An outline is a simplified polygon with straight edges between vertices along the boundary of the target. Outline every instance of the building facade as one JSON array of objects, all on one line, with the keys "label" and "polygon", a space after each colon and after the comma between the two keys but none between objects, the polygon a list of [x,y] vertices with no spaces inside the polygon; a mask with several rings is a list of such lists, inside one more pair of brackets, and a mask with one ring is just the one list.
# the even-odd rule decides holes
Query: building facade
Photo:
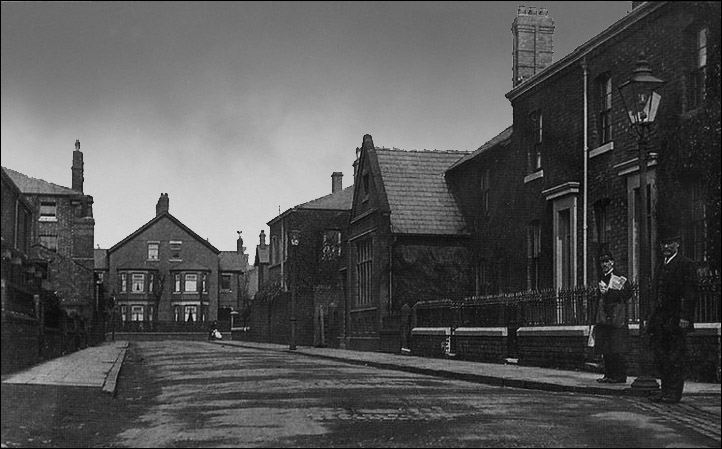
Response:
[{"label": "building facade", "polygon": [[43,289],[57,293],[63,309],[70,314],[91,321],[95,311],[95,293],[93,273],[94,265],[93,247],[95,222],[93,216],[93,197],[83,193],[84,170],[83,155],[80,149],[80,142],[76,141],[72,161],[72,188],[67,188],[5,168],[4,170],[21,192],[31,207],[35,216],[30,227],[30,253],[33,258],[43,260],[47,263],[47,273],[43,281]]},{"label": "building facade", "polygon": [[469,247],[471,234],[460,208],[443,175],[447,168],[468,153],[436,151],[409,151],[375,147],[371,135],[366,135],[357,153],[354,171],[354,193],[349,228],[347,288],[348,294],[347,332],[348,344],[350,348],[399,352],[405,331],[402,324],[406,319],[403,312],[414,306],[417,301],[442,298],[458,298],[473,294]]},{"label": "building facade", "polygon": [[105,288],[115,300],[115,313],[114,320],[146,327],[157,322],[192,323],[213,321],[218,319],[220,284],[220,251],[169,213],[169,196],[162,193],[156,207],[156,216],[140,228],[107,250],[107,278]]}]

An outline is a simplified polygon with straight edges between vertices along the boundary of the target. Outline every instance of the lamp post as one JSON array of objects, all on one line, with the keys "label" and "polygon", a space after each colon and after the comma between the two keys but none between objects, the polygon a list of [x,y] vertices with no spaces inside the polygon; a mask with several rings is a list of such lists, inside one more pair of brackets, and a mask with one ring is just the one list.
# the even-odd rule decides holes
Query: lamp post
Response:
[{"label": "lamp post", "polygon": [[638,226],[639,256],[639,319],[640,345],[639,364],[640,374],[631,385],[633,389],[644,390],[655,390],[659,388],[657,380],[649,374],[648,365],[646,361],[646,351],[648,344],[648,339],[646,335],[646,321],[649,310],[649,291],[651,270],[650,263],[648,223],[647,213],[648,207],[647,182],[647,153],[649,141],[650,129],[654,121],[661,98],[660,94],[656,92],[665,82],[653,76],[645,55],[641,54],[631,78],[618,87],[632,129],[636,132],[639,170],[639,204],[637,208],[639,216]]},{"label": "lamp post", "polygon": [[291,292],[290,315],[290,337],[289,350],[296,350],[296,305],[297,283],[297,250],[300,243],[300,231],[296,230],[291,230],[289,233],[291,268]]}]

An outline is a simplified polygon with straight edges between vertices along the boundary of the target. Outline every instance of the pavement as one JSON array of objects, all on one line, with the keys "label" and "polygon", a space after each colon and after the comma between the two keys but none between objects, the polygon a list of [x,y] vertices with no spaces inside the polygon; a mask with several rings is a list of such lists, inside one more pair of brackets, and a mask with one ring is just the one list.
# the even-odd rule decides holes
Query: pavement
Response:
[{"label": "pavement", "polygon": [[[431,358],[400,354],[298,346],[295,350],[290,350],[287,345],[237,341],[217,340],[207,343],[268,351],[288,352],[304,356],[329,359],[342,362],[467,381],[498,386],[553,391],[561,391],[604,395],[641,396],[649,393],[631,386],[635,378],[629,376],[627,384],[601,384],[595,381],[601,374],[585,371],[574,371],[506,364],[486,363],[458,360],[451,358]],[[127,341],[114,341],[87,348],[41,364],[21,372],[3,377],[2,384],[34,384],[80,386],[98,388],[115,396],[118,376],[128,347]],[[721,383],[706,383],[685,381],[684,395],[721,395]]]}]

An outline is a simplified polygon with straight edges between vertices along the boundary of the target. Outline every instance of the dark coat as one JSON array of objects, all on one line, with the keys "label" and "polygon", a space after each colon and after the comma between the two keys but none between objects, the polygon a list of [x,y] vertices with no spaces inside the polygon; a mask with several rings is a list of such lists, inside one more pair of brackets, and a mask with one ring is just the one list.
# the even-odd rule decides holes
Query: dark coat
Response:
[{"label": "dark coat", "polygon": [[[629,280],[627,281],[621,290],[608,289],[605,293],[600,295],[599,303],[597,311],[596,322],[597,325],[614,327],[618,328],[627,326],[627,320],[628,316],[627,307],[627,302],[633,293]],[[612,273],[620,277],[620,274],[613,271],[605,276],[601,279],[608,286]]]},{"label": "dark coat", "polygon": [[693,330],[694,313],[697,300],[697,283],[696,268],[694,262],[678,253],[668,264],[660,263],[656,269],[654,282],[652,286],[651,305],[651,312],[649,322],[649,333],[653,335],[661,331],[680,332],[679,320],[684,317],[690,324],[687,330]]}]

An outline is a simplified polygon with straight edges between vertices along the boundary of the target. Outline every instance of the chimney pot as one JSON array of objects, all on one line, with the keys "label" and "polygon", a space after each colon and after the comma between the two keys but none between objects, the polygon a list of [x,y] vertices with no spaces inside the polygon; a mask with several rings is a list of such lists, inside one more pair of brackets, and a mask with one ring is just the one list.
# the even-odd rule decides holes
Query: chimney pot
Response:
[{"label": "chimney pot", "polygon": [[265,232],[266,231],[262,230],[259,235],[259,244],[260,248],[265,248],[266,246],[266,237]]}]

